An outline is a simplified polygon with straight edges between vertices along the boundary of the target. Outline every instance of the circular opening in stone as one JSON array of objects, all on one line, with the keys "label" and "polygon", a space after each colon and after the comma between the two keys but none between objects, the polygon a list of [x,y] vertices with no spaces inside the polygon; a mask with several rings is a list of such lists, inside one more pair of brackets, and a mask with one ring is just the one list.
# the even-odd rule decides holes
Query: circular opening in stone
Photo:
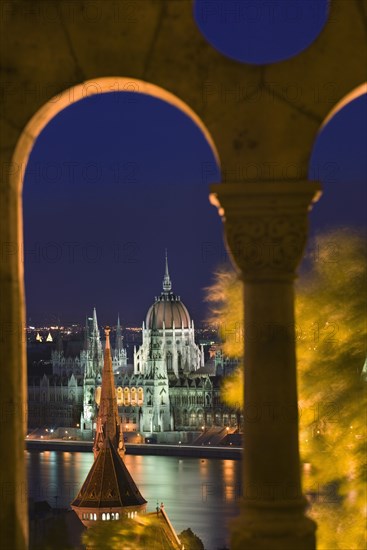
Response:
[{"label": "circular opening in stone", "polygon": [[278,62],[294,56],[306,49],[317,37],[327,22],[329,11],[329,0],[269,0],[265,1],[253,0],[194,0],[194,18],[201,32],[210,44],[221,53],[228,57],[244,63],[260,65]]}]

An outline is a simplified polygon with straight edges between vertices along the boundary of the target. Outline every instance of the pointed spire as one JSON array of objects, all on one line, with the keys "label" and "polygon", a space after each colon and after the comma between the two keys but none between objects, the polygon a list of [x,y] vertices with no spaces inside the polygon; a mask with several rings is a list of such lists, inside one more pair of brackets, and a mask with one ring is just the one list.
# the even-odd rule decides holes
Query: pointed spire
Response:
[{"label": "pointed spire", "polygon": [[163,281],[163,289],[164,293],[169,293],[171,290],[172,286],[169,274],[168,265],[168,259],[167,250],[166,248],[165,255],[165,273]]},{"label": "pointed spire", "polygon": [[116,330],[116,337],[115,348],[118,352],[122,350],[122,334],[120,322],[119,313],[118,316]]},{"label": "pointed spire", "polygon": [[99,334],[98,324],[97,319],[96,309],[94,306],[93,311],[93,335]]},{"label": "pointed spire", "polygon": [[104,362],[102,374],[102,381],[100,402],[97,421],[97,427],[93,450],[96,457],[102,446],[105,439],[109,438],[119,453],[122,458],[125,452],[123,437],[121,420],[118,414],[116,395],[110,345],[110,327],[105,327],[106,342],[104,356]]}]

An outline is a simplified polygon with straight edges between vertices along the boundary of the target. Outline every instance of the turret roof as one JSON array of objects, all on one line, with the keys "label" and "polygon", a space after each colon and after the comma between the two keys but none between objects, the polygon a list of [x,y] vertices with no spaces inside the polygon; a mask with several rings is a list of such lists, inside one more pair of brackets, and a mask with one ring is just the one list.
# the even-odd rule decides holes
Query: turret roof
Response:
[{"label": "turret roof", "polygon": [[143,497],[139,491],[134,481],[110,439],[107,437],[104,441],[103,446],[100,450],[84,483],[77,496],[70,505],[80,508],[117,508],[144,505],[147,501]]}]

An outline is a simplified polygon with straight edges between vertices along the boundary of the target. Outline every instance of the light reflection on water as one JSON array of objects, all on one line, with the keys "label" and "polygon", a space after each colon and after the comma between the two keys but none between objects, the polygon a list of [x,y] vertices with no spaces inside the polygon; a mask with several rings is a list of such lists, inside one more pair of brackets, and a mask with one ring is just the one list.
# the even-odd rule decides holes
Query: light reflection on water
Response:
[{"label": "light reflection on water", "polygon": [[[166,510],[177,532],[189,527],[202,539],[207,550],[215,550],[229,544],[227,522],[237,514],[240,490],[240,461],[230,460],[126,455],[126,465],[144,497],[148,502],[148,511],[154,510],[157,502],[163,502]],[[48,451],[40,452],[26,452],[30,496],[37,500],[48,500],[52,506],[69,507],[70,502],[75,496],[89,471],[93,461],[93,453]]]}]

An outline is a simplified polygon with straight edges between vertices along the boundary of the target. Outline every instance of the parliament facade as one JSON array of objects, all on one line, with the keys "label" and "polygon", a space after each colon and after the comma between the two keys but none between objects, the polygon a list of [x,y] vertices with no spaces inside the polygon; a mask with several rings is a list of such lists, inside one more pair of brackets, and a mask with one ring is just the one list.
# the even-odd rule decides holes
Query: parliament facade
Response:
[{"label": "parliament facade", "polygon": [[[225,366],[230,370],[234,365],[223,357],[220,349],[214,349],[208,360],[204,361],[204,348],[195,342],[194,323],[180,297],[172,293],[172,286],[166,257],[165,271],[162,291],[148,310],[145,320],[142,325],[142,344],[134,349],[132,360],[129,365],[127,352],[123,344],[121,325],[117,322],[115,344],[111,351],[118,409],[125,431],[147,433],[182,431],[201,431],[213,426],[239,428],[241,421],[240,412],[229,407],[222,402],[220,388]],[[83,349],[77,354],[68,353],[59,334],[56,345],[51,354],[51,372],[28,375],[28,416],[30,429],[39,428],[55,429],[61,427],[77,427],[84,438],[92,437],[95,426],[100,398],[103,362],[103,347],[95,308],[92,317],[86,320]]]}]

